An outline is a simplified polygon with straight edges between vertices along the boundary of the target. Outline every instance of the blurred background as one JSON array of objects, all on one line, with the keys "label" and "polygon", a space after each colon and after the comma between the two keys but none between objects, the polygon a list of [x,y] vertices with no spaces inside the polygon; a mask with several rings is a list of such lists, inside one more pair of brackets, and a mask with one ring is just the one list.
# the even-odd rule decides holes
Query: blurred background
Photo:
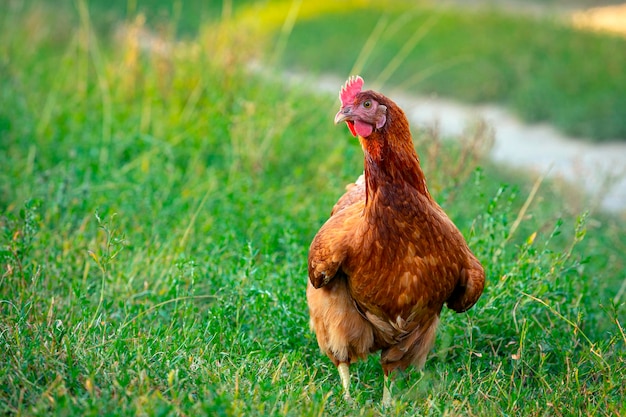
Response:
[{"label": "blurred background", "polygon": [[410,112],[415,129],[438,129],[446,138],[456,138],[478,121],[485,121],[494,131],[494,141],[489,153],[492,160],[514,168],[526,169],[577,184],[601,207],[617,213],[626,207],[625,167],[626,144],[626,5],[617,2],[596,0],[470,1],[419,2],[409,1],[325,0],[313,2],[297,1],[93,0],[46,2],[9,0],[3,4],[5,20],[20,14],[32,36],[60,46],[70,38],[75,24],[86,26],[105,47],[125,51],[124,64],[131,68],[135,59],[156,59],[164,81],[173,75],[173,55],[203,47],[216,63],[228,67],[236,66],[309,86],[311,90],[334,92],[348,75],[360,73],[371,88],[380,89],[395,97]]}]

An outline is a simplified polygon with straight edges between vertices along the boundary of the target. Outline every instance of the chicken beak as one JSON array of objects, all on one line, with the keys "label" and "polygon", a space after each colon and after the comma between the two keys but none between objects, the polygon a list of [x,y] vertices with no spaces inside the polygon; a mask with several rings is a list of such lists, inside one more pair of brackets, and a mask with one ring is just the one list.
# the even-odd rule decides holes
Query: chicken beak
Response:
[{"label": "chicken beak", "polygon": [[334,124],[338,124],[344,121],[347,121],[352,115],[351,111],[351,107],[343,107],[337,113],[334,119]]}]

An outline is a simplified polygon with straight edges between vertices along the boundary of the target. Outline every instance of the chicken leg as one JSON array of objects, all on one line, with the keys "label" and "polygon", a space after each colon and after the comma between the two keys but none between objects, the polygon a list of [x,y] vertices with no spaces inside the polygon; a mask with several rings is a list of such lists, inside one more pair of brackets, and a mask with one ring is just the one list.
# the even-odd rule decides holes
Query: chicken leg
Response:
[{"label": "chicken leg", "polygon": [[344,400],[351,402],[352,400],[350,393],[350,376],[349,367],[348,363],[342,362],[337,366],[340,377],[344,392]]},{"label": "chicken leg", "polygon": [[383,387],[382,406],[385,408],[390,407],[392,402],[390,390],[390,385],[391,383],[389,379],[389,377],[385,372],[384,377]]}]

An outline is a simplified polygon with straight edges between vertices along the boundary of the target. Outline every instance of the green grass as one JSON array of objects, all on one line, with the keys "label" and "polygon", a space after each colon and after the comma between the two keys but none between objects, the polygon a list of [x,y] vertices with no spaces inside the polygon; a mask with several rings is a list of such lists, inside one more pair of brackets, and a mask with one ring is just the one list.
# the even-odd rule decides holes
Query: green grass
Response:
[{"label": "green grass", "polygon": [[[367,80],[403,90],[427,95],[435,94],[472,103],[498,103],[511,109],[528,122],[547,122],[572,135],[599,141],[626,138],[626,121],[623,110],[626,106],[626,55],[614,52],[626,49],[626,38],[580,31],[552,19],[510,14],[495,10],[435,7],[427,3],[397,2],[392,5],[378,2],[353,2],[345,7],[332,7],[332,1],[321,1],[302,6],[301,14],[288,35],[282,61],[284,65],[301,70],[343,74],[360,73]],[[255,12],[262,21],[266,14],[269,20],[281,24],[273,8]],[[283,16],[287,15],[291,2],[282,2]],[[309,9],[329,9],[328,13],[312,13]],[[277,45],[285,33],[277,30]]]},{"label": "green grass", "polygon": [[[179,45],[175,54],[161,56],[93,33],[93,23],[80,1],[75,9],[52,8],[44,3],[5,12],[0,46],[0,217],[0,413],[16,415],[379,415],[382,377],[375,357],[354,367],[354,407],[343,403],[336,370],[320,352],[309,329],[305,295],[307,247],[345,185],[362,171],[362,152],[344,128],[331,125],[337,97],[319,96],[242,71],[248,50],[233,47],[220,28],[213,28],[193,42]],[[444,311],[436,345],[423,373],[409,372],[398,379],[395,405],[386,415],[625,415],[626,388],[624,283],[626,235],[619,218],[572,214],[553,184],[544,184],[525,210],[531,184],[482,162],[476,152],[487,136],[481,132],[461,148],[422,133],[416,139],[432,191],[459,226],[489,272],[485,295],[466,316]]]}]

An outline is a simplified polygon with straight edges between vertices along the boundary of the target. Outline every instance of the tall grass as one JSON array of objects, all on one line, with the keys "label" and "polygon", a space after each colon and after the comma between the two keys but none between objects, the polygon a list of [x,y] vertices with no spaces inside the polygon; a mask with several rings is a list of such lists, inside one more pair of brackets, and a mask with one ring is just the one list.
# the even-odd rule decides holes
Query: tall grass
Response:
[{"label": "tall grass", "polygon": [[[355,405],[344,404],[333,365],[321,355],[308,325],[305,297],[307,246],[344,186],[362,171],[362,154],[356,143],[331,123],[337,100],[251,75],[242,69],[250,53],[248,40],[230,35],[226,25],[207,28],[196,40],[179,43],[169,38],[172,49],[142,48],[136,37],[143,33],[140,19],[120,38],[97,36],[92,8],[80,1],[76,9],[53,8],[46,3],[9,9],[2,34],[0,192],[0,344],[0,411],[10,415],[378,415],[382,379],[376,357],[355,367]],[[545,184],[522,212],[530,187],[517,179],[502,183],[503,173],[481,162],[479,150],[489,135],[482,130],[460,148],[439,140],[437,135],[416,132],[417,144],[433,192],[462,230],[488,269],[488,284],[483,298],[467,316],[444,312],[438,342],[424,372],[399,377],[395,404],[386,415],[443,414],[512,415],[569,414],[624,415],[625,360],[623,269],[624,236],[616,220],[597,216],[571,216]]]}]

